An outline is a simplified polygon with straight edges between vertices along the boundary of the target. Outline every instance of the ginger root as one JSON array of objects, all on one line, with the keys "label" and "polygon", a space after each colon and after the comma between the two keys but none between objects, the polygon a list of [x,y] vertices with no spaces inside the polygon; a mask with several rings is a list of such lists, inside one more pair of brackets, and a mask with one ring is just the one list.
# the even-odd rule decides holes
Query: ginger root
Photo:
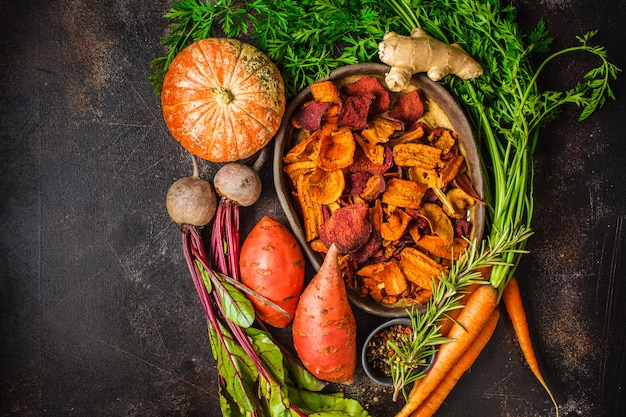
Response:
[{"label": "ginger root", "polygon": [[379,44],[379,58],[391,68],[385,80],[390,91],[402,91],[407,87],[413,74],[425,72],[431,80],[437,81],[449,74],[453,74],[463,79],[474,79],[483,73],[482,66],[457,44],[447,44],[434,38],[421,29],[415,27],[409,36],[403,36],[393,32],[386,33],[383,39]]}]

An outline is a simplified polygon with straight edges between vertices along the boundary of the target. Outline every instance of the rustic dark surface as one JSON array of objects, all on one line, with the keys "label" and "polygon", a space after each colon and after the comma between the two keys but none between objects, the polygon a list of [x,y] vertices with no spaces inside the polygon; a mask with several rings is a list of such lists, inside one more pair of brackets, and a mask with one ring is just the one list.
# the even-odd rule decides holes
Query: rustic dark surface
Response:
[{"label": "rustic dark surface", "polygon": [[[161,118],[159,101],[146,81],[150,60],[162,54],[158,41],[168,30],[162,17],[170,1],[0,0],[0,269],[2,291],[0,305],[0,413],[5,416],[219,416],[215,366],[206,337],[206,324],[181,254],[178,228],[171,223],[164,208],[165,191],[174,180],[190,172],[189,158],[170,137]],[[568,109],[542,135],[536,159],[534,236],[518,273],[532,333],[542,368],[559,402],[562,416],[621,416],[626,412],[624,396],[626,331],[624,248],[626,149],[625,74],[613,86],[617,97],[584,123],[578,123],[576,110]],[[481,357],[453,391],[438,416],[554,416],[549,399],[524,363],[506,317]],[[612,62],[625,69],[626,3],[590,0],[517,1],[521,26],[527,29],[544,18],[558,48],[576,43],[575,36],[598,27],[597,41],[607,46]],[[390,416],[390,392],[368,382],[359,368],[356,384],[345,391],[363,402],[375,417]],[[285,221],[274,191],[269,163],[261,174],[266,188],[257,206],[242,211],[244,236],[263,214]],[[553,66],[541,82],[548,86],[571,85],[591,62],[582,57]],[[358,312],[359,343],[380,320]],[[203,174],[210,179],[216,167],[203,163]]]}]

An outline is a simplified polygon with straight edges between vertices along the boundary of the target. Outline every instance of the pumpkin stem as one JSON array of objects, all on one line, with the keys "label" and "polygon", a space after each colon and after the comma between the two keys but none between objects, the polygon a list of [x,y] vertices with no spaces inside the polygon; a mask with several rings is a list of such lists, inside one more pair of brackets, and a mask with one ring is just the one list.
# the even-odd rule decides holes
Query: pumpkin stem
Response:
[{"label": "pumpkin stem", "polygon": [[215,96],[216,100],[220,103],[224,105],[227,105],[231,103],[234,99],[234,97],[232,93],[229,89],[222,87],[216,87],[218,88],[211,89],[211,91]]}]

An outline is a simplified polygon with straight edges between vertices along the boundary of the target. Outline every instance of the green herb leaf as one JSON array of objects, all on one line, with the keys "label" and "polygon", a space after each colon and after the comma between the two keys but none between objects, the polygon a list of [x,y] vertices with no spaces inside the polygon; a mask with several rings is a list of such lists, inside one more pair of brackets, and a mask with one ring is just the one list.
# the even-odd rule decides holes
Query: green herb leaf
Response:
[{"label": "green herb leaf", "polygon": [[221,306],[226,317],[234,323],[245,328],[250,327],[253,323],[255,318],[254,307],[248,298],[231,284],[219,273],[215,273],[215,277],[219,280],[219,285],[214,283],[214,288],[218,293],[222,304]]}]

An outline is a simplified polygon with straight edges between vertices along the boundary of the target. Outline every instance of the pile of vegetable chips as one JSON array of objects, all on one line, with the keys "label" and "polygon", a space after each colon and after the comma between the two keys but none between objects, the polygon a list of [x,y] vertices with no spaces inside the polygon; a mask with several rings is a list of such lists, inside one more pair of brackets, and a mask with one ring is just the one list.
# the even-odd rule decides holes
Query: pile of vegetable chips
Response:
[{"label": "pile of vegetable chips", "polygon": [[449,128],[428,125],[428,103],[417,88],[401,93],[390,93],[375,76],[364,75],[348,82],[320,81],[311,85],[312,99],[295,111],[291,121],[297,132],[296,144],[283,156],[284,170],[293,183],[293,193],[302,214],[306,239],[315,251],[324,254],[333,242],[344,255],[342,271],[349,287],[385,306],[395,307],[426,303],[430,298],[433,281],[445,272],[452,259],[458,259],[467,246],[471,228],[468,212],[476,204],[481,202],[470,181],[464,157],[460,154],[457,134]]}]

